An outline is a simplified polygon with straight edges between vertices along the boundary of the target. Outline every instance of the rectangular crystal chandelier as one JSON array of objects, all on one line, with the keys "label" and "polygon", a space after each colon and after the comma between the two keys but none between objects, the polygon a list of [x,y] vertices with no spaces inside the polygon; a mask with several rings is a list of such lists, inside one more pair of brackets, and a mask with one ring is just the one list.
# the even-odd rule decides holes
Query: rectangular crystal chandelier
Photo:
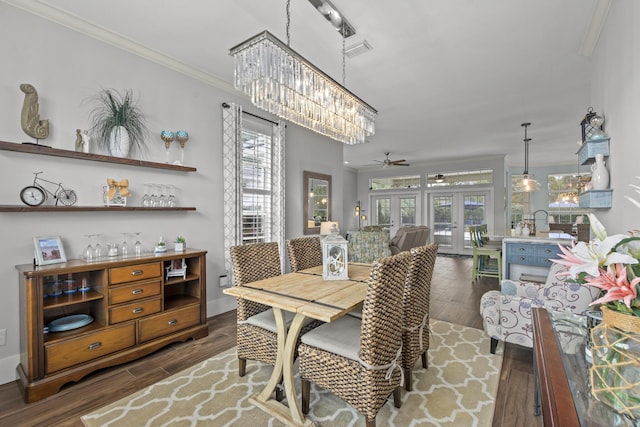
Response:
[{"label": "rectangular crystal chandelier", "polygon": [[366,143],[365,138],[375,133],[375,120],[377,111],[319,69],[266,30],[255,36],[230,49],[230,54],[235,60],[234,87],[249,95],[254,105],[289,121],[346,144]]}]

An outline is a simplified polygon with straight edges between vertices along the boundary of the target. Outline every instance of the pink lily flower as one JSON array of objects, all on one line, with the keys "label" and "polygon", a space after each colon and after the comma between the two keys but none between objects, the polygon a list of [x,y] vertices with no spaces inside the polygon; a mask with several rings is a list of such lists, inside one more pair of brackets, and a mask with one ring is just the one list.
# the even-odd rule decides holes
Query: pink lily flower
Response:
[{"label": "pink lily flower", "polygon": [[594,240],[588,243],[584,242],[579,242],[572,247],[568,248],[559,245],[562,254],[557,255],[562,259],[553,261],[569,268],[568,275],[575,279],[580,273],[584,272],[591,276],[596,277],[600,275],[600,268],[604,266],[608,266],[612,264],[635,264],[639,261],[629,255],[611,251],[619,242],[628,237],[618,233],[617,235],[604,237],[604,240]]},{"label": "pink lily flower", "polygon": [[604,296],[592,302],[591,305],[601,304],[613,301],[624,301],[627,307],[631,308],[631,301],[637,297],[636,285],[640,282],[640,277],[633,279],[630,284],[627,278],[627,270],[624,265],[616,264],[608,266],[607,271],[602,270],[598,277],[588,277],[586,280],[586,285],[596,287],[606,291]]}]

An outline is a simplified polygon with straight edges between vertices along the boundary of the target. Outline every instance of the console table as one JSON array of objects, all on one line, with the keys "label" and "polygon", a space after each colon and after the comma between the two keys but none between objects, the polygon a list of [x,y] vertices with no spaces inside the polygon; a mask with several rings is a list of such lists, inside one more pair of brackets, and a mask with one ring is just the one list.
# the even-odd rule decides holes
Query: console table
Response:
[{"label": "console table", "polygon": [[544,281],[552,264],[551,259],[559,259],[558,254],[560,250],[557,244],[570,245],[573,240],[570,238],[548,238],[531,236],[529,237],[505,237],[502,241],[503,245],[502,249],[503,257],[503,279],[519,280],[520,275],[515,272],[516,268],[519,268],[521,273],[540,276],[542,281]]},{"label": "console table", "polygon": [[589,381],[589,366],[585,358],[586,332],[586,319],[582,316],[569,313],[550,312],[542,308],[532,308],[532,316],[534,335],[534,366],[535,390],[534,413],[539,416],[541,408],[545,427],[553,426],[562,427],[585,426],[603,427],[618,426],[640,426],[640,420],[632,420],[615,412],[612,408],[591,397]]}]

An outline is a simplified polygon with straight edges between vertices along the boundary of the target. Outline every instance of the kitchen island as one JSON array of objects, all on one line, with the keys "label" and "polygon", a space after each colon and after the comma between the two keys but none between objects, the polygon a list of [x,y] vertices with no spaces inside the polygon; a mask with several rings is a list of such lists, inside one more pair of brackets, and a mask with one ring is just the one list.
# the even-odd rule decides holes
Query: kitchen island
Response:
[{"label": "kitchen island", "polygon": [[570,246],[575,239],[568,234],[560,233],[549,233],[549,236],[541,237],[532,236],[508,237],[503,238],[502,243],[503,269],[503,279],[507,279],[518,280],[523,275],[536,278],[540,281],[544,281],[552,264],[552,259],[559,259],[558,255],[560,251],[559,245]]}]

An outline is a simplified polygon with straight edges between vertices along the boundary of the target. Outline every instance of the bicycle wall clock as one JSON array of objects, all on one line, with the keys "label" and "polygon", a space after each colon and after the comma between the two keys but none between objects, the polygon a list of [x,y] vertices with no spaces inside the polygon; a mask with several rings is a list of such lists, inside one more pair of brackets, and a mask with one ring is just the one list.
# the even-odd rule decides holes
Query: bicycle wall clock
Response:
[{"label": "bicycle wall clock", "polygon": [[[21,190],[20,195],[22,202],[29,206],[39,206],[45,202],[51,196],[55,201],[55,205],[57,206],[59,202],[66,206],[71,206],[75,204],[77,200],[77,196],[74,190],[63,187],[61,183],[58,183],[41,178],[37,176],[44,172],[35,172],[34,175],[35,175],[33,184],[25,187]],[[46,188],[44,183],[48,183],[53,185],[58,187],[53,191]]]}]

